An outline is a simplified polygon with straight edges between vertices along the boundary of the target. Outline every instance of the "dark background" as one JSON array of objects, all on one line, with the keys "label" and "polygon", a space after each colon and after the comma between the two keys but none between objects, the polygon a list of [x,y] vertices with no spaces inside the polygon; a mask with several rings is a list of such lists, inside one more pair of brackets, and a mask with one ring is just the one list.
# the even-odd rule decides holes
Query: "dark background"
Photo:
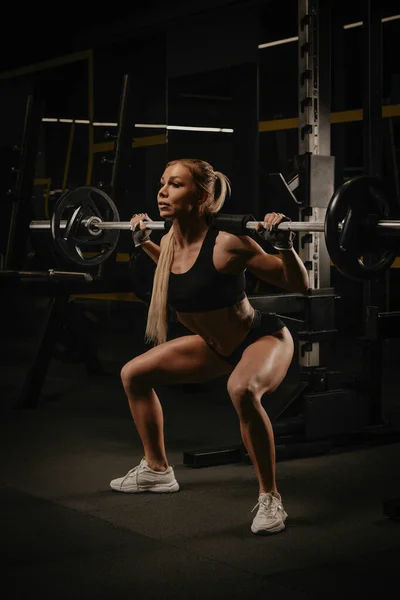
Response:
[{"label": "dark background", "polygon": [[[398,379],[398,339],[385,339],[370,346],[356,325],[363,324],[363,285],[330,271],[339,299],[334,317],[340,334],[325,341],[329,378],[313,377],[308,400],[291,404],[281,423],[274,421],[277,446],[279,489],[290,517],[285,535],[255,540],[249,529],[257,496],[257,481],[250,464],[242,462],[195,470],[183,465],[183,451],[240,445],[239,424],[223,380],[200,386],[166,386],[158,390],[165,414],[167,454],[183,489],[172,496],[111,494],[108,482],[139,463],[143,450],[130,415],[120,377],[121,366],[144,351],[145,303],[131,300],[134,283],[127,259],[133,250],[130,235],[122,235],[105,280],[93,298],[91,283],[82,296],[73,282],[58,295],[72,300],[54,327],[54,298],[59,286],[6,280],[1,293],[0,432],[4,450],[0,453],[1,582],[6,598],[77,598],[248,599],[264,597],[311,599],[375,598],[398,588],[399,540],[398,523],[383,514],[383,500],[400,498],[398,431],[400,421]],[[93,50],[94,119],[100,122],[117,122],[123,77],[128,72],[132,83],[129,111],[134,123],[228,127],[234,134],[179,131],[160,129],[135,127],[132,136],[136,142],[125,168],[123,191],[112,196],[123,220],[144,209],[157,219],[155,192],[166,161],[184,154],[206,159],[232,179],[233,193],[226,212],[283,211],[297,220],[298,205],[268,194],[268,174],[275,172],[291,175],[298,148],[298,128],[258,133],[259,122],[298,116],[298,63],[296,42],[258,51],[258,44],[297,35],[297,1],[197,1],[90,4],[8,4],[3,8],[0,42],[0,136],[2,192],[12,183],[13,145],[20,143],[27,98],[32,89],[40,92],[43,118],[89,119],[88,60],[44,68],[33,65],[76,52]],[[361,20],[363,1],[332,1],[332,112],[362,108],[365,54],[361,27],[343,31],[343,24]],[[64,179],[71,124],[42,122],[34,167],[34,180],[47,180],[21,199],[32,204],[35,218],[48,219]],[[362,121],[331,125],[337,185],[364,171]],[[400,105],[399,21],[383,24],[383,105]],[[90,143],[87,125],[76,124],[66,185],[69,190],[86,183]],[[399,117],[382,119],[388,134],[382,162],[392,185],[398,175]],[[112,150],[99,148],[109,127],[94,127],[93,185],[109,181],[111,169],[100,157],[113,158]],[[399,310],[400,286],[396,267],[379,281],[381,310]],[[263,399],[267,411],[287,400],[288,389],[298,380],[297,350],[289,375],[275,396]],[[290,415],[317,406],[307,439],[290,429]],[[36,268],[77,268],[43,251]],[[375,427],[358,430],[367,417],[376,427],[379,408],[396,432]],[[2,193],[1,243],[8,230],[9,197]],[[374,2],[382,16],[396,14],[389,1]],[[330,427],[344,433],[330,445]],[[32,267],[24,247],[22,267]],[[169,324],[172,335],[185,333]],[[35,248],[45,247],[43,234]],[[46,184],[55,195],[46,197]]]}]

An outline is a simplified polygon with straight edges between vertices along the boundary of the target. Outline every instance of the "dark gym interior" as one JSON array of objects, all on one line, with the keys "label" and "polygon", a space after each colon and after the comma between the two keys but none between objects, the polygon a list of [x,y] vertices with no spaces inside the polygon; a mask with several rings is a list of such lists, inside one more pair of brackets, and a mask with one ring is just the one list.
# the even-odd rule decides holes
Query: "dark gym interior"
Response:
[{"label": "dark gym interior", "polygon": [[[400,210],[400,11],[386,0],[218,0],[193,3],[170,0],[92,8],[82,15],[68,10],[48,15],[31,5],[22,17],[19,6],[8,8],[0,62],[1,150],[0,291],[1,363],[0,426],[2,443],[0,481],[1,592],[6,600],[34,597],[61,599],[216,599],[231,598],[323,599],[372,598],[399,594],[400,528],[400,407],[398,379],[400,348],[400,252],[397,241]],[[257,537],[249,531],[259,483],[241,439],[238,419],[227,391],[227,378],[156,388],[164,411],[166,448],[181,488],[178,494],[116,494],[108,483],[141,462],[144,450],[133,422],[121,380],[122,366],[151,347],[144,339],[155,265],[141,249],[134,248],[130,231],[111,229],[91,237],[73,230],[76,190],[90,186],[99,191],[95,214],[105,221],[129,221],[133,213],[143,212],[160,221],[156,199],[160,177],[167,162],[180,157],[202,158],[229,177],[233,190],[223,212],[261,218],[275,210],[310,228],[296,233],[295,246],[309,273],[310,289],[306,294],[287,293],[246,273],[246,292],[253,308],[279,314],[293,336],[296,350],[286,378],[277,390],[262,399],[275,434],[278,485],[289,516],[284,533]],[[191,334],[169,309],[168,340]],[[157,244],[163,232],[153,230],[152,238]],[[268,253],[276,250],[258,241]],[[313,231],[312,222],[324,223]]]}]

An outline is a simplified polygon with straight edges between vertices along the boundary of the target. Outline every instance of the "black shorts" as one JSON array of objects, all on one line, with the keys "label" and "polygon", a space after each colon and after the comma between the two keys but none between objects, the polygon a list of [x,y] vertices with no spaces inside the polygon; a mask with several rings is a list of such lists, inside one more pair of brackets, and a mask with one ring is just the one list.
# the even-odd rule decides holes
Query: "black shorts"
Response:
[{"label": "black shorts", "polygon": [[208,345],[212,351],[225,361],[234,366],[236,366],[239,362],[245,349],[254,342],[261,337],[275,333],[285,327],[284,323],[275,313],[262,313],[256,309],[255,311],[254,318],[249,331],[246,337],[240,345],[229,355],[225,356],[216,351],[209,343]]}]

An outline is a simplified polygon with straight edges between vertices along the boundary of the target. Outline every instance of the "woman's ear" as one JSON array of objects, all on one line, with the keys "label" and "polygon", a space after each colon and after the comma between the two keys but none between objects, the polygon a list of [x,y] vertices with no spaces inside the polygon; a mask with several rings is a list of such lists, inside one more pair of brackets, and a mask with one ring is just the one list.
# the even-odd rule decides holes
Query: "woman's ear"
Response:
[{"label": "woman's ear", "polygon": [[201,195],[198,203],[200,216],[201,215],[205,212],[204,211],[205,207],[208,199],[209,199],[209,195],[208,193],[204,191]]}]

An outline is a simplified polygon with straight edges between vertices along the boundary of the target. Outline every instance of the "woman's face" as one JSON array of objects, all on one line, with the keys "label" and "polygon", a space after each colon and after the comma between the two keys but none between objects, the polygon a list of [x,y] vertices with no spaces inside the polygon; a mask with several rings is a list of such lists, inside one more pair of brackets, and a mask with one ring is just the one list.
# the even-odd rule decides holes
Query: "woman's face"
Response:
[{"label": "woman's face", "polygon": [[199,194],[192,175],[189,169],[181,163],[177,163],[166,168],[160,180],[161,187],[158,193],[157,199],[161,217],[170,219],[172,218],[189,216],[198,204],[199,198]]}]

